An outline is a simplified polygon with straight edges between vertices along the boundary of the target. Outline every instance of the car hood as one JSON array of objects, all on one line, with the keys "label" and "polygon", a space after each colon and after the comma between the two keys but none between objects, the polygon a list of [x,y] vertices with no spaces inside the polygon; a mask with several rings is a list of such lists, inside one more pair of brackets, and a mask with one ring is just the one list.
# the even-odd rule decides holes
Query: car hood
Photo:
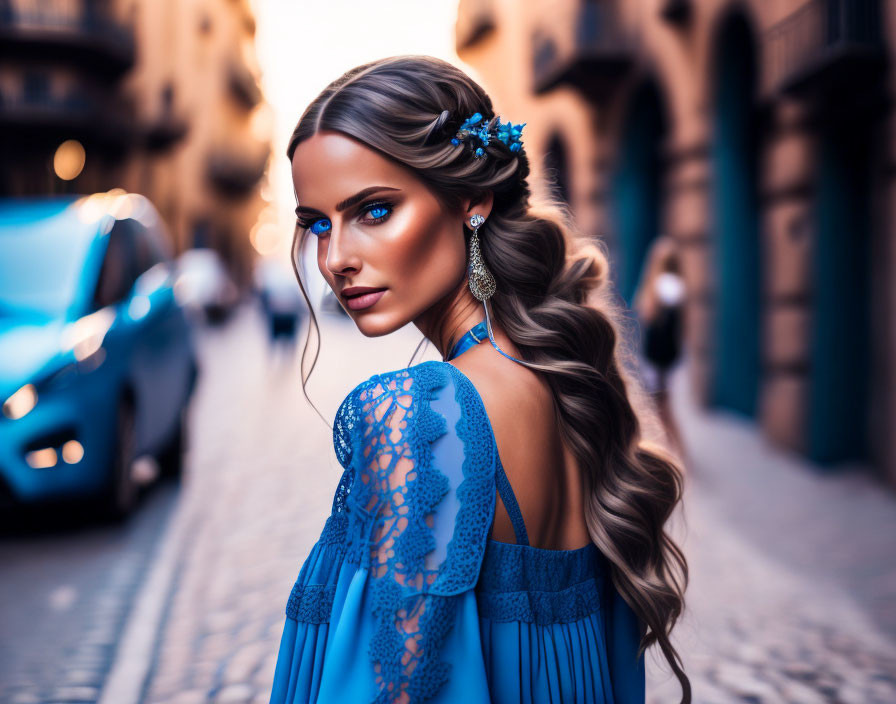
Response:
[{"label": "car hood", "polygon": [[37,374],[61,354],[61,336],[64,322],[60,320],[44,320],[12,317],[14,318],[0,318],[0,399],[4,399],[24,384],[30,381]]}]

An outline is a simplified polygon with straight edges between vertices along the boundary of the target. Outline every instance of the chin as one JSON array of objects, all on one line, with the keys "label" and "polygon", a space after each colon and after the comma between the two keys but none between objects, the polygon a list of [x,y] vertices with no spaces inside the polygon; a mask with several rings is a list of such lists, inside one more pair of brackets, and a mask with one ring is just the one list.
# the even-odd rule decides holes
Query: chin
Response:
[{"label": "chin", "polygon": [[406,325],[408,321],[397,319],[393,316],[379,315],[371,313],[365,314],[361,311],[357,318],[353,318],[357,328],[364,336],[372,338],[387,335],[397,330]]}]

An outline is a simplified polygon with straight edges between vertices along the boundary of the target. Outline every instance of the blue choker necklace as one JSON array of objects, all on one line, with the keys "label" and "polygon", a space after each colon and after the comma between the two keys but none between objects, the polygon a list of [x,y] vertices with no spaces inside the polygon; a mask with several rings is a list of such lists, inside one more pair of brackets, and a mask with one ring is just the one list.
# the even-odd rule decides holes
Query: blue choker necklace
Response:
[{"label": "blue choker necklace", "polygon": [[477,344],[488,336],[488,329],[485,321],[482,321],[465,333],[452,348],[445,361],[450,361]]}]

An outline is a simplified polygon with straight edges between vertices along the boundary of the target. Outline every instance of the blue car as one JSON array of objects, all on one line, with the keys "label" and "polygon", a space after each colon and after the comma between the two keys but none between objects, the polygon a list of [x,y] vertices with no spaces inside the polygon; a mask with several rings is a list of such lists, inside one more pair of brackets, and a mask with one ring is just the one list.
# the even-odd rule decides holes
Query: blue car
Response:
[{"label": "blue car", "polygon": [[0,199],[0,478],[0,503],[22,504],[71,497],[101,497],[111,514],[122,517],[132,510],[137,492],[132,470],[133,459],[146,454],[155,455],[165,473],[178,473],[185,436],[185,411],[197,378],[196,354],[189,324],[173,293],[174,271],[164,227],[153,205],[143,196],[112,191],[91,196],[21,200]]}]

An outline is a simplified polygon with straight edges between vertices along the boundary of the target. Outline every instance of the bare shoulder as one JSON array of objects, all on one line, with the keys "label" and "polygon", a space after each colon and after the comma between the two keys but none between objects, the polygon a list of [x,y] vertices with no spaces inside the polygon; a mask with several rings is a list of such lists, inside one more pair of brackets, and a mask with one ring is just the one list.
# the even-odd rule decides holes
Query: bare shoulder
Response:
[{"label": "bare shoulder", "polygon": [[452,361],[470,380],[479,392],[492,428],[502,464],[517,493],[527,493],[527,485],[533,493],[549,490],[548,483],[553,473],[546,470],[563,461],[550,387],[539,373],[502,356],[489,345],[483,344]]},{"label": "bare shoulder", "polygon": [[[482,344],[451,361],[475,386],[481,397],[491,424],[501,461],[520,507],[531,545],[548,549],[574,549],[590,542],[584,517],[581,482],[576,460],[564,446],[550,386],[541,374],[502,356],[489,345]],[[503,542],[515,542],[513,528],[505,509],[498,503],[492,537]]]},{"label": "bare shoulder", "polygon": [[[493,426],[503,426],[507,416],[520,420],[520,411],[525,409],[527,413],[524,417],[530,423],[540,424],[549,421],[553,414],[551,390],[542,377],[535,371],[502,356],[489,345],[483,344],[451,361],[473,384],[480,395]],[[495,427],[496,435],[499,428]]]}]

